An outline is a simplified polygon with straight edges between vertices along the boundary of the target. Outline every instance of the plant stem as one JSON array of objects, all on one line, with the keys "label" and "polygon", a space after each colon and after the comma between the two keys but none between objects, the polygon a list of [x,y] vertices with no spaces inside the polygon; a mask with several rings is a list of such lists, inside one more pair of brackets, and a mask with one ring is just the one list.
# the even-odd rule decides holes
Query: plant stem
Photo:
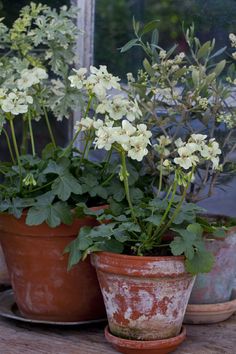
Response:
[{"label": "plant stem", "polygon": [[16,138],[15,133],[13,119],[11,115],[9,115],[9,119],[11,131],[13,143],[14,148],[17,160],[17,161],[19,168],[20,185],[20,191],[22,188],[22,166],[21,164],[19,152]]},{"label": "plant stem", "polygon": [[34,157],[36,153],[35,152],[35,145],[33,131],[32,127],[31,114],[29,110],[28,115],[28,120],[30,135],[32,149],[32,153]]},{"label": "plant stem", "polygon": [[54,147],[55,148],[56,148],[56,144],[54,136],[52,130],[48,116],[47,111],[44,105],[43,104],[43,109],[46,122],[49,133],[52,143]]},{"label": "plant stem", "polygon": [[15,159],[13,153],[11,144],[10,139],[6,130],[4,129],[6,128],[2,128],[3,130],[3,132],[5,135],[8,147],[12,162],[13,162],[14,165],[15,163]]},{"label": "plant stem", "polygon": [[128,177],[128,172],[126,164],[126,158],[125,151],[121,151],[120,154],[121,155],[122,171],[123,180],[125,191],[126,197],[131,213],[133,220],[137,223],[138,223],[134,210],[131,200],[130,195]]},{"label": "plant stem", "polygon": [[17,160],[19,167],[21,167],[21,164],[19,152],[16,138],[15,133],[14,127],[13,120],[12,118],[9,119],[11,131],[13,144]]},{"label": "plant stem", "polygon": [[162,184],[163,172],[163,165],[162,167],[163,163],[163,158],[161,158],[160,163],[160,171],[159,180],[158,195],[158,197],[160,193],[162,188]]},{"label": "plant stem", "polygon": [[27,153],[28,133],[28,125],[26,120],[24,118],[23,121],[22,138],[21,149],[20,149],[22,154],[26,154]]}]

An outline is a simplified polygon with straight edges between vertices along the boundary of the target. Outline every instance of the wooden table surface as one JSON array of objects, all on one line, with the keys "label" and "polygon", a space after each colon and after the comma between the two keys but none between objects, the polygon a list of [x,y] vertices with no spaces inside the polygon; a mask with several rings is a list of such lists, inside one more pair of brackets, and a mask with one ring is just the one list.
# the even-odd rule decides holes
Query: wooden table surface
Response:
[{"label": "wooden table surface", "polygon": [[[104,338],[103,332],[104,324],[88,325],[68,327],[28,324],[18,321],[0,318],[0,354],[113,354],[117,353]],[[228,320],[219,324],[198,326],[192,325],[187,325],[187,339],[175,353],[178,354],[236,354],[236,314]]]}]

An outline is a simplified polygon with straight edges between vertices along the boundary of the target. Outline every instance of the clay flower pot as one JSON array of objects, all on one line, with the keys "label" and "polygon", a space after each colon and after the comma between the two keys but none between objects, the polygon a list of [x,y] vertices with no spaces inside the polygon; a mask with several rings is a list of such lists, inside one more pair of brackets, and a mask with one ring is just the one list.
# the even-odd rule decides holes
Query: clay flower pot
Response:
[{"label": "clay flower pot", "polygon": [[129,256],[105,252],[98,252],[91,255],[92,264],[96,267],[98,277],[106,308],[109,325],[109,329],[112,335],[120,338],[139,341],[153,341],[166,339],[175,337],[180,334],[185,311],[195,278],[185,271],[184,261],[184,257],[147,257]]},{"label": "clay flower pot", "polygon": [[185,323],[194,324],[205,324],[221,322],[231,317],[236,309],[236,299],[232,297],[234,285],[234,280],[236,272],[236,227],[232,227],[228,232],[228,236],[223,239],[213,239],[209,234],[209,238],[206,242],[206,248],[214,254],[215,258],[215,263],[210,273],[202,274],[198,274],[191,294],[184,321]]},{"label": "clay flower pot", "polygon": [[10,285],[10,282],[9,275],[7,267],[1,245],[0,246],[0,284],[9,285]]},{"label": "clay flower pot", "polygon": [[25,223],[25,215],[19,219],[7,214],[2,214],[0,217],[2,226],[1,237],[2,245],[9,271],[11,283],[13,288],[16,300],[20,313],[27,318],[47,321],[70,322],[87,321],[100,319],[105,317],[105,310],[95,270],[91,265],[89,259],[76,265],[71,271],[67,271],[68,259],[68,255],[63,255],[64,248],[76,237],[78,232],[81,227],[87,225],[91,226],[96,225],[95,219],[88,217],[76,219],[71,226],[63,225],[55,228],[51,228],[45,223],[38,226],[27,226]]},{"label": "clay flower pot", "polygon": [[208,240],[206,240],[206,248],[215,255],[215,262],[213,268],[209,273],[199,274],[196,279],[190,298],[189,304],[214,304],[226,302],[230,300],[236,272],[236,227],[232,227],[228,232],[228,236],[223,239],[215,239],[209,235]]}]

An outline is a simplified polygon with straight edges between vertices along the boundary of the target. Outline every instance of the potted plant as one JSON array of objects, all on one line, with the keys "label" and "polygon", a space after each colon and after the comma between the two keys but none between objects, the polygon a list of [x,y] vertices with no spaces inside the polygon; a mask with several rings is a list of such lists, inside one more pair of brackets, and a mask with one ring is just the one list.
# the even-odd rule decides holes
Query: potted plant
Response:
[{"label": "potted plant", "polygon": [[[196,215],[201,209],[195,204],[186,202],[186,195],[198,165],[207,161],[216,168],[220,149],[211,150],[213,141],[200,134],[190,136],[183,147],[174,146],[168,157],[155,167],[171,171],[173,178],[165,192],[158,188],[146,184],[145,176],[142,175],[142,160],[157,148],[156,143],[152,141],[152,133],[143,122],[137,102],[124,96],[119,95],[106,95],[96,109],[100,116],[93,119],[85,129],[94,137],[94,144],[97,149],[105,149],[110,155],[115,152],[113,159],[120,157],[117,163],[119,176],[122,185],[117,185],[116,194],[125,194],[127,202],[118,202],[113,198],[110,203],[111,206],[98,216],[99,226],[81,228],[77,238],[65,250],[70,253],[69,269],[92,253],[92,263],[96,269],[106,308],[109,326],[106,330],[106,338],[123,352],[147,350],[162,350],[171,351],[181,343],[185,336],[185,330],[181,328],[185,311],[195,278],[196,273],[209,271],[213,263],[213,256],[204,248],[203,228],[196,220]],[[78,75],[76,82],[78,86],[86,88],[88,81]],[[131,193],[130,186],[137,192]],[[214,145],[219,145],[214,139]]]},{"label": "potted plant", "polygon": [[[222,57],[227,47],[215,51],[215,39],[202,44],[194,33],[194,25],[185,32],[185,41],[186,53],[179,51],[177,45],[168,50],[160,47],[158,42],[157,21],[152,22],[141,28],[140,23],[134,21],[135,38],[125,45],[122,49],[123,53],[134,46],[139,46],[144,50],[145,56],[143,63],[143,69],[139,71],[137,78],[129,74],[129,84],[128,93],[138,97],[138,103],[146,123],[159,143],[156,151],[146,157],[143,164],[143,173],[150,176],[150,186],[153,182],[159,181],[160,191],[173,176],[162,168],[156,169],[156,163],[168,157],[170,148],[176,145],[184,147],[186,138],[193,133],[207,135],[212,139],[211,152],[219,148],[222,152],[219,169],[212,170],[208,161],[198,165],[196,169],[196,177],[191,183],[186,195],[187,200],[202,206],[211,205],[203,203],[214,194],[216,187],[234,176],[235,164],[231,158],[236,148],[234,135],[235,131],[235,107],[233,103],[235,94],[235,53],[227,52],[228,62]],[[207,248],[215,254],[215,264],[211,273],[198,276],[189,303],[203,304],[225,303],[221,310],[223,317],[217,317],[224,319],[232,314],[235,308],[235,303],[230,300],[236,268],[236,259],[231,255],[235,253],[236,247],[235,220],[225,215],[218,215],[217,204],[213,202],[213,208],[206,210],[204,214],[199,215],[199,221],[204,229]],[[206,306],[200,306],[194,310],[197,316],[206,310]],[[142,37],[153,30],[151,42],[147,42]],[[230,34],[231,45],[235,48],[236,38],[234,34]],[[212,306],[212,320],[216,320],[215,315],[218,311]],[[215,137],[219,143],[219,147],[214,141]],[[219,157],[216,157],[215,163],[219,163]],[[210,316],[208,311],[208,321],[211,321]]]},{"label": "potted plant", "polygon": [[[89,90],[91,99],[85,103],[79,89],[70,86],[73,76],[70,68],[74,58],[74,46],[76,42],[77,29],[74,23],[75,11],[64,6],[58,12],[44,5],[32,3],[21,10],[20,16],[9,31],[1,22],[2,43],[6,53],[0,57],[1,67],[1,96],[0,101],[2,142],[5,138],[9,151],[11,161],[1,162],[0,207],[1,242],[5,256],[16,301],[22,315],[32,319],[60,322],[89,321],[104,318],[105,311],[95,272],[88,261],[67,272],[67,255],[62,255],[66,245],[75,238],[80,228],[85,225],[97,225],[95,217],[107,202],[108,192],[103,185],[109,185],[109,181],[113,181],[113,175],[106,165],[106,161],[97,162],[88,158],[91,137],[84,133],[84,148],[76,149],[75,142],[85,123],[89,121],[88,115],[92,102],[96,100],[96,82],[100,80],[102,89],[106,90],[106,82],[101,80],[106,76],[111,77],[102,70],[90,76]],[[72,110],[79,104],[84,117],[76,128],[76,134],[64,149],[57,144],[51,123],[52,119],[59,121],[65,118],[72,119]],[[42,129],[44,122],[46,126],[51,142],[45,142],[42,152],[37,152],[38,141],[35,137],[38,131]],[[22,142],[20,145],[20,134],[15,132],[17,126],[22,128]],[[114,76],[113,84],[109,84],[109,88],[119,86]],[[87,216],[83,217],[81,211],[84,207],[87,211]]]}]

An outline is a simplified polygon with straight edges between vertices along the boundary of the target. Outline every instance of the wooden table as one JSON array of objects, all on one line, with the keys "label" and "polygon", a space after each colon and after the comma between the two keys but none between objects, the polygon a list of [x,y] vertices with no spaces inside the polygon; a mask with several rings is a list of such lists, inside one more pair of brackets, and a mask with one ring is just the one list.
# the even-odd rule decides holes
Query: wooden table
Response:
[{"label": "wooden table", "polygon": [[[65,327],[34,325],[23,323],[18,321],[8,320],[0,318],[0,354],[94,354],[113,354],[117,353],[105,340],[103,334],[104,324],[95,325],[77,326],[72,328]],[[175,353],[178,354],[236,354],[236,314],[228,320],[219,324],[199,326],[187,326],[187,339]]]}]

